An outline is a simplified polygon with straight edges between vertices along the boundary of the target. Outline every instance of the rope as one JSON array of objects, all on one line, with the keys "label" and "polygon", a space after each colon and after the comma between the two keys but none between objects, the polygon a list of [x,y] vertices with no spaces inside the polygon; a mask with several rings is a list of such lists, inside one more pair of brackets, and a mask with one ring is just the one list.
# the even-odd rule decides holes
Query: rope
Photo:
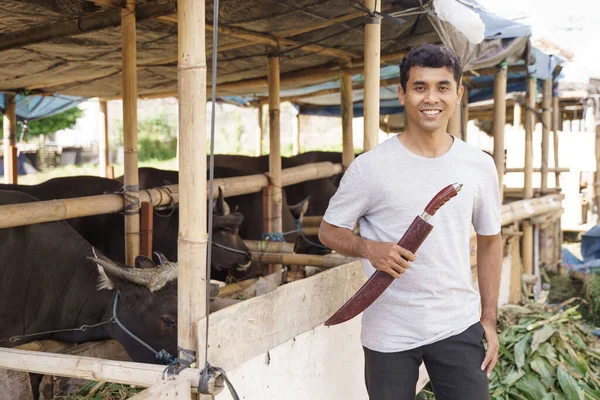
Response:
[{"label": "rope", "polygon": [[205,368],[200,371],[199,385],[198,388],[200,393],[211,393],[213,388],[210,387],[210,380],[211,376],[215,376],[222,375],[227,386],[230,392],[231,396],[234,400],[239,400],[239,396],[235,390],[235,389],[229,380],[226,373],[223,369],[218,367],[214,367],[207,362]]},{"label": "rope", "polygon": [[0,342],[6,342],[15,343],[25,338],[41,335],[66,332],[77,331],[81,331],[85,332],[86,330],[107,324],[114,323],[116,322],[115,318],[113,317],[108,320],[96,324],[90,325],[84,324],[77,328],[65,329],[54,330],[22,335],[16,335],[9,338],[0,340]]}]

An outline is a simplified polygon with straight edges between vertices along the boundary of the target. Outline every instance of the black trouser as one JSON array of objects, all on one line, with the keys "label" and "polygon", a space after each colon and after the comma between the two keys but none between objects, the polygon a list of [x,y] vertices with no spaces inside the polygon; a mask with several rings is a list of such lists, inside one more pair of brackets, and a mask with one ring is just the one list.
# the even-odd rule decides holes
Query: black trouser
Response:
[{"label": "black trouser", "polygon": [[365,380],[370,400],[414,400],[420,364],[424,362],[432,384],[436,400],[489,400],[489,388],[487,375],[480,368],[485,356],[485,350],[483,344],[484,330],[482,325],[478,322],[459,334],[437,342],[414,349],[393,353],[381,353],[364,348],[365,356]]}]

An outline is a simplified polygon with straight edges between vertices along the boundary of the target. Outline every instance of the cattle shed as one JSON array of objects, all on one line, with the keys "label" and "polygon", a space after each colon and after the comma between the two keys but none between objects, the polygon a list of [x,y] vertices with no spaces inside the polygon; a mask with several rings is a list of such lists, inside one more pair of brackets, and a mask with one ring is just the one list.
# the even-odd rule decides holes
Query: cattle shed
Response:
[{"label": "cattle shed", "polygon": [[[504,148],[503,140],[507,75],[522,60],[529,64],[529,27],[497,20],[472,0],[458,2],[485,21],[485,40],[472,45],[455,26],[438,18],[430,0],[373,1],[324,0],[290,1],[285,0],[221,1],[217,15],[212,1],[58,0],[3,0],[0,9],[0,51],[4,55],[0,76],[0,91],[4,93],[4,137],[5,171],[14,171],[16,96],[122,98],[124,111],[125,171],[123,192],[78,199],[0,206],[1,228],[125,210],[126,262],[130,267],[140,251],[140,202],[150,202],[156,206],[180,202],[178,286],[178,348],[196,352],[195,364],[163,382],[165,366],[35,352],[21,349],[0,349],[0,367],[43,374],[128,383],[151,388],[135,398],[189,398],[201,390],[204,399],[223,390],[223,375],[214,374],[208,384],[200,379],[204,359],[226,371],[238,392],[248,398],[364,398],[358,319],[329,329],[321,324],[358,289],[364,280],[361,263],[332,255],[331,266],[340,265],[316,276],[285,285],[266,295],[245,301],[207,315],[206,277],[207,233],[206,131],[205,110],[207,97],[256,105],[268,104],[270,133],[269,173],[214,181],[228,195],[263,191],[265,202],[265,232],[281,232],[282,188],[294,183],[331,176],[345,169],[354,157],[350,122],[357,102],[361,103],[365,126],[364,151],[376,145],[380,119],[382,75],[396,66],[411,47],[423,43],[444,43],[456,50],[465,66],[465,81],[484,73],[494,75],[494,157],[502,183]],[[527,74],[526,144],[524,199],[505,204],[501,212],[506,256],[503,267],[502,302],[517,302],[539,284],[539,231],[545,240],[555,239],[546,260],[551,266],[559,252],[556,217],[561,211],[561,195],[550,193],[544,181],[535,199],[532,184],[531,133],[534,115],[535,78]],[[314,95],[316,86],[324,94],[339,96],[339,112],[342,117],[344,150],[341,165],[328,162],[282,170],[279,137],[279,106],[282,99],[301,103],[302,96]],[[180,185],[150,190],[138,189],[137,148],[137,98],[178,96],[180,113]],[[543,118],[549,122],[552,79],[544,79]],[[273,255],[271,272],[281,272],[276,263],[302,262],[290,255]],[[461,109],[452,119],[452,133],[460,133]],[[541,164],[542,177],[548,175],[547,150]],[[10,172],[4,175],[9,182],[16,182],[16,176]],[[216,69],[206,60],[217,54]],[[361,90],[360,98],[353,100],[356,88]],[[425,385],[425,370],[418,386]],[[548,145],[548,129],[542,147]],[[219,398],[229,398],[226,389]],[[214,81],[216,94],[210,93]]]}]

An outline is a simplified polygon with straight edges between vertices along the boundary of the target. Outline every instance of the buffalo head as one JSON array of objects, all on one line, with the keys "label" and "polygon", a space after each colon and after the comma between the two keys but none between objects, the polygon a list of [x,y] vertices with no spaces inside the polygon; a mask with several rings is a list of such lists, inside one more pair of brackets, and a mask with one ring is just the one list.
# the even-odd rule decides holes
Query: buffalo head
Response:
[{"label": "buffalo head", "polygon": [[[99,253],[96,257],[87,257],[97,264],[100,276],[97,290],[105,290],[118,291],[119,295],[116,310],[116,316],[125,327],[157,351],[164,349],[174,356],[177,356],[177,264],[169,262],[158,266],[151,260],[142,256],[136,257],[135,268],[121,266],[113,262]],[[121,343],[132,360],[139,362],[159,363],[154,354],[135,340],[124,330],[116,324],[110,324],[110,337]],[[113,297],[108,314],[112,315],[115,297]]]}]

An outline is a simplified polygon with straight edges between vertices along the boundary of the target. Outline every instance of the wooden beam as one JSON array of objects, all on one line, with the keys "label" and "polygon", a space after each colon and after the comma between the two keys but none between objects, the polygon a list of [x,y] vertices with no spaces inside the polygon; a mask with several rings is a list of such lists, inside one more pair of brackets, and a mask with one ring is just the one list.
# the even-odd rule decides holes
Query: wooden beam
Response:
[{"label": "wooden beam", "polygon": [[[73,36],[81,34],[100,30],[121,25],[121,8],[112,8],[103,11],[68,20],[64,20],[41,26],[37,26],[19,31],[0,35],[0,51],[21,47],[54,39]],[[143,4],[138,7],[135,18],[140,21],[172,13],[176,10],[176,3],[171,1],[170,2],[159,4]]]},{"label": "wooden beam", "polygon": [[126,8],[121,9],[122,46],[123,110],[124,158],[125,167],[124,172],[124,189],[125,193],[123,197],[125,213],[125,245],[126,265],[133,267],[140,250],[139,180],[138,167],[137,144],[137,75],[136,64],[137,58],[136,45],[137,41],[136,32],[136,0],[126,0]]},{"label": "wooden beam", "polygon": [[16,130],[17,126],[16,109],[16,95],[5,94],[5,110],[3,118],[4,151],[3,159],[4,165],[4,181],[8,184],[16,184],[18,180],[18,169],[16,149]]},{"label": "wooden beam", "polygon": [[352,86],[352,78],[351,74],[344,70],[341,75],[340,82],[341,92],[340,109],[342,124],[342,139],[343,143],[342,162],[343,169],[346,170],[354,158],[353,131],[353,115]]},{"label": "wooden beam", "polygon": [[180,23],[178,27],[178,58],[179,122],[180,129],[179,150],[180,168],[179,172],[180,192],[178,254],[178,342],[180,357],[185,358],[185,351],[196,351],[198,365],[203,365],[207,361],[204,343],[197,340],[197,322],[206,316],[207,247],[208,237],[207,229],[206,198],[207,187],[205,178],[206,164],[206,92],[207,72],[205,48],[205,2],[193,0],[178,0],[178,16]]},{"label": "wooden beam", "polygon": [[142,202],[141,211],[141,218],[140,241],[140,254],[149,258],[152,258],[153,225],[153,205],[149,202]]},{"label": "wooden beam", "polygon": [[130,400],[188,400],[192,397],[191,388],[191,382],[187,378],[177,376],[158,383],[130,398]]},{"label": "wooden beam", "polygon": [[[381,29],[381,20],[375,17],[368,20],[365,25],[364,38],[364,79],[365,83],[364,98],[364,132],[363,151],[367,152],[376,146],[378,142],[379,126],[380,86]],[[381,11],[381,2],[374,0],[365,0],[364,5],[370,10],[377,11]]]},{"label": "wooden beam", "polygon": [[[533,187],[532,183],[533,173],[533,131],[535,127],[535,116],[534,112],[536,104],[536,79],[532,77],[528,77],[527,84],[525,119],[525,149],[524,194],[524,199],[531,199],[533,196]],[[523,274],[533,274],[533,225],[528,221],[524,221],[522,224],[523,237],[521,242],[522,252]]]},{"label": "wooden beam", "polygon": [[257,121],[256,144],[256,150],[255,154],[257,157],[261,155],[262,155],[263,143],[263,105],[261,104],[257,106],[257,114],[258,119]]},{"label": "wooden beam", "polygon": [[506,121],[506,102],[507,80],[507,71],[506,64],[502,64],[496,72],[494,79],[494,112],[493,127],[494,143],[493,154],[498,176],[500,198],[502,202],[504,183],[503,185],[505,158],[504,132]]},{"label": "wooden beam", "polygon": [[[304,44],[290,39],[278,38],[272,35],[263,33],[246,30],[240,28],[223,26],[218,26],[218,32],[220,34],[245,40],[253,44],[262,44],[277,47],[281,45],[304,49],[305,51],[316,52],[326,55],[346,60],[361,58],[360,54],[345,50],[331,48],[315,44]],[[157,18],[160,20],[173,23],[177,23],[177,17],[172,15]],[[214,29],[212,25],[207,24],[206,29],[210,31]]]}]

